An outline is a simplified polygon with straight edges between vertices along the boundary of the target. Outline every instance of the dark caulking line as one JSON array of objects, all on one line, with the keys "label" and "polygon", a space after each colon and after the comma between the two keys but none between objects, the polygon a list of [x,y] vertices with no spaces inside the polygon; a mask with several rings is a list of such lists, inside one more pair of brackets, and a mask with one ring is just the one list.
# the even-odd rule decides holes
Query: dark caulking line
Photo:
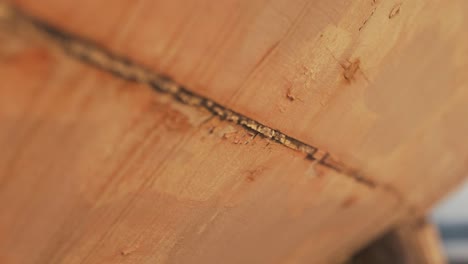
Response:
[{"label": "dark caulking line", "polygon": [[321,165],[336,171],[353,179],[357,182],[371,188],[378,187],[374,181],[364,177],[354,170],[333,159],[329,153],[307,144],[299,140],[287,135],[276,129],[271,128],[259,122],[227,108],[212,100],[206,97],[193,92],[172,80],[170,77],[152,72],[143,66],[138,65],[126,58],[112,53],[97,44],[85,39],[62,31],[46,23],[31,17],[11,8],[5,8],[0,2],[0,14],[0,19],[5,18],[17,23],[25,23],[43,35],[51,39],[52,43],[56,44],[68,54],[73,57],[77,58],[81,61],[88,64],[101,69],[127,81],[147,84],[156,92],[169,95],[182,104],[201,108],[206,110],[215,116],[222,120],[228,121],[241,126],[246,129],[289,148],[305,154],[307,159],[314,161]]}]

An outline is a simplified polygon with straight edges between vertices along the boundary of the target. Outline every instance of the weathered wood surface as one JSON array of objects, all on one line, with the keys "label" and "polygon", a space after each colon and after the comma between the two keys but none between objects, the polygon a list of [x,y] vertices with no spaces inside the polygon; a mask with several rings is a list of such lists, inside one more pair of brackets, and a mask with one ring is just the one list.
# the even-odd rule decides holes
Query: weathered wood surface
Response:
[{"label": "weathered wood surface", "polygon": [[238,112],[328,153],[366,181],[356,181],[348,171],[340,172],[306,159],[303,154],[261,137],[255,137],[241,126],[214,118],[207,111],[175,102],[173,98],[155,93],[143,83],[128,82],[107,72],[116,68],[98,69],[74,56],[63,55],[62,45],[42,31],[4,13],[0,45],[0,119],[0,204],[2,208],[0,223],[0,262],[5,263],[220,263],[325,263],[338,262],[401,219],[420,215],[464,176],[468,166],[467,118],[468,114],[468,35],[463,34],[468,26],[466,1],[207,1],[96,1],[22,0],[12,2],[27,13],[60,29],[90,40],[107,50],[124,56],[156,73],[163,73],[192,90]]}]

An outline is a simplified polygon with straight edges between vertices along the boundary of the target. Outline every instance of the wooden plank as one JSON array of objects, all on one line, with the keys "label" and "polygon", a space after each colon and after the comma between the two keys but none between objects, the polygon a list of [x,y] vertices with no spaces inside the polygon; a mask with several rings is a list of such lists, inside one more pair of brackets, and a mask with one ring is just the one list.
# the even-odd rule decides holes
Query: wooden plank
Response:
[{"label": "wooden plank", "polygon": [[[78,8],[73,0],[17,0],[11,1],[25,10],[63,29],[93,40],[111,51],[124,55],[156,72],[164,73],[193,90],[211,98],[228,107],[310,144],[328,151],[369,178],[405,194],[405,200],[419,211],[423,211],[464,177],[468,168],[468,141],[463,138],[468,132],[466,103],[468,99],[467,76],[468,35],[464,34],[468,25],[468,3],[462,0],[448,1],[439,0],[391,1],[364,0],[354,1],[325,0],[303,1],[278,0],[168,1],[105,1],[83,0]],[[432,184],[421,184],[421,178]]]},{"label": "wooden plank", "polygon": [[214,118],[206,110],[177,103],[170,97],[156,93],[147,86],[122,80],[65,54],[55,42],[20,18],[2,23],[0,42],[0,145],[2,150],[0,161],[0,205],[2,212],[0,227],[0,263],[226,263],[319,262],[327,263],[339,261],[392,223],[403,211],[397,198],[382,189],[370,187],[325,166],[307,159],[304,154],[248,132],[243,127]]},{"label": "wooden plank", "polygon": [[[5,263],[99,262],[316,263],[338,262],[405,215],[417,216],[460,180],[467,170],[468,142],[465,138],[468,92],[465,73],[468,36],[461,35],[468,23],[464,15],[467,5],[465,1],[418,1],[406,2],[378,1],[182,1],[83,1],[77,9],[75,1],[23,1],[10,1],[32,16],[60,29],[53,32],[26,17],[13,15],[5,5],[3,16],[8,22],[3,30],[0,74],[3,84],[0,94],[2,122],[0,143],[4,150],[0,167],[0,200],[7,216],[0,221],[0,256]],[[322,155],[329,152],[332,167],[305,159],[304,151],[292,151],[282,142],[249,135],[244,124],[220,121],[204,109],[174,102],[175,94],[156,96],[140,78],[128,83],[121,78],[144,68],[153,74],[163,73],[170,76],[179,92],[178,82],[201,96],[213,99],[224,109],[230,109],[285,135],[298,139],[303,145],[317,147]],[[122,63],[121,56],[130,58],[131,64]],[[68,49],[70,57],[62,55],[63,48]],[[67,31],[77,36],[61,35]]]}]

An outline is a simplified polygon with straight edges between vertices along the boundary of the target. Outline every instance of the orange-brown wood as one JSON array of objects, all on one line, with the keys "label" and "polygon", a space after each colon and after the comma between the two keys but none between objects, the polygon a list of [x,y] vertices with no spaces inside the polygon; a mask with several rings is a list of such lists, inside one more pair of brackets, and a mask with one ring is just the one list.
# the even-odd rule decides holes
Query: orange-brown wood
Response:
[{"label": "orange-brown wood", "polygon": [[262,137],[256,137],[240,126],[213,118],[204,110],[175,102],[171,97],[158,94],[142,83],[128,82],[63,53],[60,46],[39,30],[24,25],[21,18],[11,18],[6,10],[1,16],[0,67],[0,204],[3,212],[0,221],[0,263],[332,263],[342,261],[371,239],[407,217],[419,216],[463,177],[468,167],[467,77],[468,37],[463,34],[468,25],[466,1],[417,0],[404,2],[364,0],[354,1],[226,1],[100,1],[18,0],[10,2],[28,14],[56,27],[97,43],[105,49],[124,56],[156,73],[164,73],[191,90],[213,99],[227,107],[329,153],[373,183],[371,187],[342,173],[305,159],[304,155]]},{"label": "orange-brown wood", "polygon": [[[395,220],[397,215],[388,216],[389,211],[401,211],[395,197],[379,189],[372,189],[332,170],[305,159],[304,155],[247,132],[243,128],[213,119],[206,112],[175,103],[169,98],[156,94],[145,86],[126,82],[68,57],[50,43],[28,31],[19,36],[12,30],[2,33],[0,77],[3,81],[0,91],[0,113],[1,123],[0,204],[2,208],[0,227],[0,263],[269,263],[278,261],[305,262],[312,260],[319,262],[335,261],[349,254],[358,246]],[[368,219],[367,212],[373,210],[373,216]]]},{"label": "orange-brown wood", "polygon": [[[91,39],[111,50],[173,77],[177,81],[227,106],[313,145],[334,153],[346,163],[351,164],[377,181],[395,184],[414,203],[425,207],[438,197],[441,189],[446,190],[464,176],[468,166],[467,141],[463,140],[468,131],[466,103],[468,99],[466,57],[468,53],[467,18],[468,3],[462,0],[448,1],[441,0],[385,1],[370,0],[348,1],[313,0],[305,1],[276,0],[170,1],[80,1],[79,8],[72,0],[15,0],[18,5],[32,14],[62,28]],[[439,182],[428,186],[419,183],[422,177],[429,182]],[[440,182],[441,174],[446,179]]]}]

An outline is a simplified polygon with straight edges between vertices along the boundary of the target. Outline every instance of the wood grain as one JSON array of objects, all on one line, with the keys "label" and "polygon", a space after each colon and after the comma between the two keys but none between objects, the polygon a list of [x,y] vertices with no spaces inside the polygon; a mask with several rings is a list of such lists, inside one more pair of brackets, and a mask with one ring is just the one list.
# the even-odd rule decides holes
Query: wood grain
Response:
[{"label": "wood grain", "polygon": [[[336,154],[344,163],[352,165],[378,182],[390,183],[407,196],[407,200],[423,209],[431,204],[446,190],[458,183],[465,174],[468,166],[468,142],[462,138],[468,133],[467,113],[467,72],[468,37],[463,33],[468,25],[466,1],[419,0],[413,1],[378,1],[370,0],[348,1],[329,0],[299,1],[280,0],[166,1],[81,1],[79,9],[75,7],[75,1],[49,0],[39,2],[32,0],[17,0],[13,2],[32,14],[62,28],[93,40],[110,50],[172,77],[180,83],[227,106],[312,145]],[[345,79],[350,73],[348,68],[359,60],[358,68],[354,67],[352,81]],[[429,186],[420,183],[421,177],[430,182],[440,182]]]},{"label": "wood grain", "polygon": [[306,159],[304,155],[272,141],[250,133],[240,126],[213,118],[208,111],[175,102],[170,96],[157,94],[145,84],[125,81],[63,52],[58,44],[39,31],[17,20],[2,24],[0,48],[0,147],[0,201],[3,211],[0,223],[0,262],[8,263],[332,263],[341,261],[370,240],[405,218],[424,214],[432,204],[463,178],[468,166],[467,113],[468,92],[467,81],[468,37],[462,34],[468,25],[466,1],[269,1],[90,1],[46,1],[16,0],[11,2],[25,12],[64,31],[92,41],[105,50],[123,56],[155,73],[165,74],[192,91],[216,101],[225,107],[327,152],[376,183],[377,189],[361,183],[346,175]]},{"label": "wood grain", "polygon": [[3,150],[0,168],[0,204],[3,209],[0,225],[0,262],[6,263],[213,263],[330,262],[339,261],[392,222],[403,213],[396,198],[381,190],[370,188],[332,170],[306,159],[303,155],[271,141],[249,133],[241,127],[212,119],[208,112],[176,103],[169,97],[158,95],[146,86],[127,82],[68,57],[47,39],[29,29],[11,25],[2,31],[0,77],[3,81],[0,91],[0,144]]}]

